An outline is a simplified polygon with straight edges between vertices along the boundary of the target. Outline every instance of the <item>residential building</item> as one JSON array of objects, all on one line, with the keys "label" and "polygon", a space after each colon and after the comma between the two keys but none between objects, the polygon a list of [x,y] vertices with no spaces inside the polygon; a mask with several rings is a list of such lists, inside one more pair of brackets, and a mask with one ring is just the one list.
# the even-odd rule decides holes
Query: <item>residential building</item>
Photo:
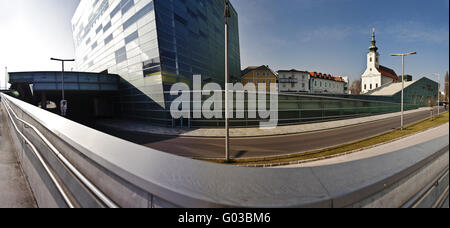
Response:
[{"label": "residential building", "polygon": [[342,77],[335,77],[329,74],[318,73],[316,72],[311,72],[310,75],[310,93],[315,94],[345,94],[345,87],[346,89],[347,84]]},{"label": "residential building", "polygon": [[[198,0],[194,1],[168,0],[81,0],[72,20],[78,71],[93,72],[104,72],[120,75],[121,79],[120,93],[116,105],[123,117],[145,119],[158,123],[170,125],[172,121],[169,108],[173,98],[169,93],[171,86],[179,81],[192,85],[194,75],[202,75],[204,82],[215,82],[224,86],[225,78],[225,35],[224,0]],[[228,20],[229,28],[229,70],[231,78],[237,78],[241,76],[238,18],[236,11],[231,6],[231,16]]]},{"label": "residential building", "polygon": [[376,89],[383,86],[387,84],[394,83],[398,81],[398,77],[394,70],[380,65],[380,56],[378,52],[378,47],[376,46],[375,33],[374,29],[372,35],[372,40],[369,53],[367,55],[367,66],[366,70],[362,76],[362,81],[361,79],[362,87],[362,92],[363,94],[367,93],[372,90]]},{"label": "residential building", "polygon": [[349,77],[345,76],[347,77],[342,77],[342,80],[346,83],[344,87],[344,92],[345,94],[349,94],[350,92],[349,87],[350,81]]},{"label": "residential building", "polygon": [[293,69],[291,70],[282,70],[278,71],[279,81],[279,86],[280,92],[285,92],[290,93],[288,92],[303,93],[309,93],[310,91],[310,76],[309,72],[305,71],[300,71]]},{"label": "residential building", "polygon": [[266,84],[266,91],[270,93],[271,84],[275,84],[278,83],[278,75],[273,71],[269,68],[269,66],[264,65],[262,66],[257,66],[249,67],[242,71],[241,76],[242,74],[242,80],[241,78],[242,83],[245,87],[248,83],[252,83],[255,84],[257,91],[261,83],[262,84]]}]

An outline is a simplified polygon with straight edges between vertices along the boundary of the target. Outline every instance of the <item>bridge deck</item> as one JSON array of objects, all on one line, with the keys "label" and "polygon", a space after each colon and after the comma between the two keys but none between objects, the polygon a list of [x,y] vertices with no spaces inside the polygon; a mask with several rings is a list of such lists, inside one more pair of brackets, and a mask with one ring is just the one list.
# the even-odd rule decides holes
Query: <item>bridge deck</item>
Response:
[{"label": "bridge deck", "polygon": [[11,138],[6,128],[6,115],[3,108],[0,105],[0,208],[31,208],[36,207],[36,204],[28,183],[21,168],[20,164],[12,145]]}]

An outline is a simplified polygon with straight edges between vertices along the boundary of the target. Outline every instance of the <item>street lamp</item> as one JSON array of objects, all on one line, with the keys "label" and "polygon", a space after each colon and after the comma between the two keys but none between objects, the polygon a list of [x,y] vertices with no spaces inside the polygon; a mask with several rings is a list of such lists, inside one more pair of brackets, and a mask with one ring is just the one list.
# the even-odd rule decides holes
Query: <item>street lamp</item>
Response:
[{"label": "street lamp", "polygon": [[437,104],[438,110],[438,117],[440,114],[440,89],[441,87],[440,74],[439,74],[436,73],[432,75],[439,77],[438,78],[438,106]]},{"label": "street lamp", "polygon": [[52,61],[60,61],[62,64],[62,99],[60,103],[61,111],[61,116],[65,117],[66,115],[67,108],[68,104],[66,100],[65,99],[64,81],[64,63],[67,62],[73,62],[76,60],[72,59],[63,59],[51,58]]},{"label": "street lamp", "polygon": [[7,90],[8,88],[8,69],[5,65],[5,85],[4,89]]},{"label": "street lamp", "polygon": [[225,22],[225,119],[226,141],[225,149],[226,157],[226,163],[230,162],[230,139],[229,118],[229,107],[228,102],[229,96],[228,92],[229,88],[228,89],[229,75],[229,68],[228,57],[229,53],[228,46],[229,37],[228,30],[228,21],[231,16],[230,8],[230,4],[229,0],[225,0],[225,10],[224,14]]},{"label": "street lamp", "polygon": [[404,96],[405,78],[405,56],[411,55],[415,55],[418,53],[416,52],[409,52],[411,53],[395,54],[390,55],[393,56],[401,56],[402,58],[402,87],[401,104],[401,130],[405,129],[404,128]]}]

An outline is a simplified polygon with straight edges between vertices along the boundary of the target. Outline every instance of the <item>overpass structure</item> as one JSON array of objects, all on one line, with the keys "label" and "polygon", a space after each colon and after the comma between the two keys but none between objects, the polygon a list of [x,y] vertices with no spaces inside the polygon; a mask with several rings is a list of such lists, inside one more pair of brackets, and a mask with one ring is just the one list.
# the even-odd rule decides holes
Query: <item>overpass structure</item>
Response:
[{"label": "overpass structure", "polygon": [[[64,91],[65,99],[69,101],[68,117],[72,119],[85,119],[94,116],[112,116],[114,112],[113,101],[113,97],[118,95],[120,76],[112,74],[104,73],[70,72],[64,72],[64,81],[62,81],[62,72],[46,71],[37,71],[35,72],[9,72],[9,82],[11,85],[11,90],[17,91],[21,100],[54,112],[59,113],[59,106],[62,99],[62,91]],[[53,101],[53,108],[47,105]]]},{"label": "overpass structure", "polygon": [[243,207],[247,208],[304,207],[340,208],[345,207],[435,207],[448,206],[449,179],[449,145],[448,134],[424,143],[383,155],[341,164],[313,167],[281,169],[266,169],[228,166],[202,162],[172,155],[134,144],[105,134],[68,120],[1,93],[1,112],[6,118],[0,123],[7,128],[20,164],[24,171],[38,207],[97,207],[156,208],[175,207],[202,208]]}]

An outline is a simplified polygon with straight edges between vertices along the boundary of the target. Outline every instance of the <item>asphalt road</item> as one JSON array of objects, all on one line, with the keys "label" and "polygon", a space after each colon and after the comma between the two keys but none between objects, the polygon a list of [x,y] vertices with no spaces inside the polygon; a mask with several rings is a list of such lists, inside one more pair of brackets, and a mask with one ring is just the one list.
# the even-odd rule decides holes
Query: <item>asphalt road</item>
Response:
[{"label": "asphalt road", "polygon": [[[232,158],[245,158],[282,155],[311,151],[344,144],[370,137],[399,128],[400,126],[400,116],[381,120],[375,122],[322,131],[283,136],[257,137],[253,138],[231,139],[231,154]],[[99,129],[110,134],[154,149],[181,156],[196,158],[224,158],[224,139],[210,138],[200,138],[178,137],[165,136],[121,131],[106,129]],[[404,120],[406,125],[431,117],[429,111],[423,111],[406,115]]]}]

